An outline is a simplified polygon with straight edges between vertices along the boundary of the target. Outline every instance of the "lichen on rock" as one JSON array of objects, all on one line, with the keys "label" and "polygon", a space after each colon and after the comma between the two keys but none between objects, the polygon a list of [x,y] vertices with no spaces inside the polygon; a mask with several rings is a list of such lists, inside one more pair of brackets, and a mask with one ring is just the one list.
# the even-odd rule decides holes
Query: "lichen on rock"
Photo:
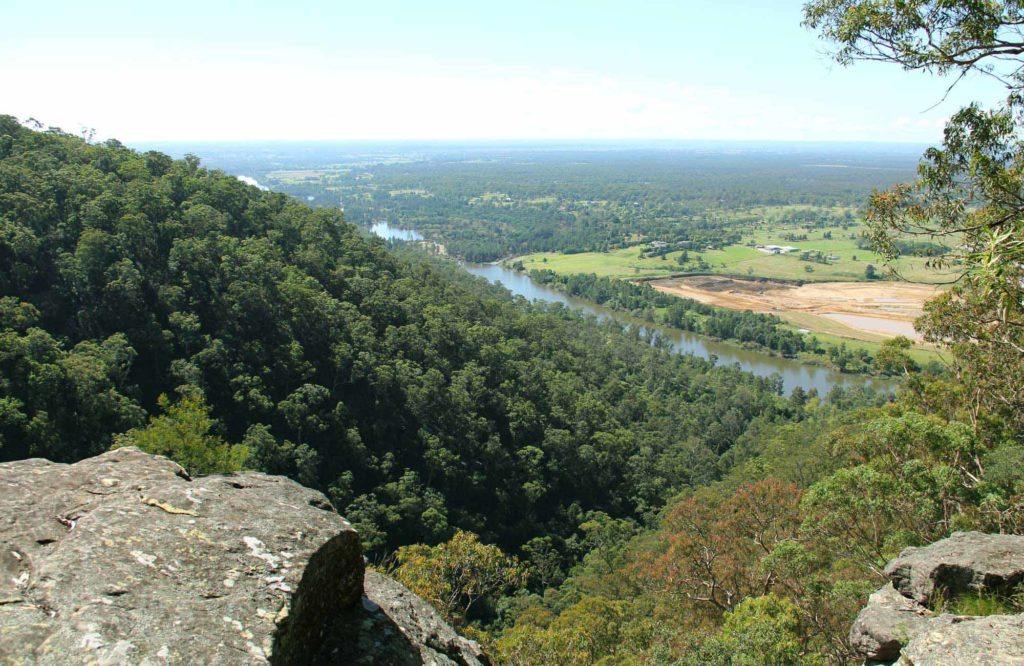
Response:
[{"label": "lichen on rock", "polygon": [[[191,479],[177,463],[128,447],[69,465],[34,459],[0,464],[0,663],[47,664],[87,663],[108,664],[355,664],[427,663],[432,650],[442,656],[432,662],[475,665],[488,663],[478,647],[442,623],[424,633],[422,621],[434,610],[405,590],[423,608],[408,618],[392,608],[397,621],[364,593],[364,563],[358,536],[322,495],[285,478],[251,472]],[[364,635],[369,630],[387,626],[393,637]]]}]

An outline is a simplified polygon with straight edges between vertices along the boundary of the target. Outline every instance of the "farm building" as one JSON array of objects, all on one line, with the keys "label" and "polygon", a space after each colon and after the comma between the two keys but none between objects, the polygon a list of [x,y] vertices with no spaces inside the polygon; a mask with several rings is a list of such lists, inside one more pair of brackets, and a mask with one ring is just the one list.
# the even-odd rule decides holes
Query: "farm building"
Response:
[{"label": "farm building", "polygon": [[759,245],[755,248],[761,251],[770,254],[785,254],[799,250],[799,248],[788,246],[766,245]]}]

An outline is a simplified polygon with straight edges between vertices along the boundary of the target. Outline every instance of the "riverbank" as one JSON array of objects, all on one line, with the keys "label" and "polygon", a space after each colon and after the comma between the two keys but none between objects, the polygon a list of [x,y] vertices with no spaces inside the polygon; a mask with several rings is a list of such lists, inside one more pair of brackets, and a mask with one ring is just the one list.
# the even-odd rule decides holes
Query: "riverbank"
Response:
[{"label": "riverbank", "polygon": [[922,314],[924,303],[941,292],[937,286],[887,281],[810,283],[799,285],[788,283],[709,276],[692,276],[680,278],[651,280],[646,283],[664,293],[687,298],[718,307],[774,314],[802,329],[868,342],[878,342],[902,335],[924,348],[922,336],[913,328],[913,321]]},{"label": "riverbank", "polygon": [[[813,390],[824,397],[835,387],[852,388],[866,387],[889,392],[894,391],[899,384],[898,380],[855,374],[846,374],[820,364],[779,356],[749,349],[737,343],[722,341],[672,327],[658,324],[595,303],[534,282],[527,273],[514,270],[500,262],[481,264],[469,262],[458,263],[470,273],[494,283],[499,283],[512,293],[528,300],[560,304],[567,308],[603,319],[611,319],[621,324],[653,332],[661,339],[667,342],[675,353],[693,355],[714,360],[715,365],[724,366],[737,365],[743,370],[761,377],[780,376],[783,392],[788,395],[798,386],[807,392]],[[382,238],[400,239],[398,234],[412,231],[378,223],[371,231]]]},{"label": "riverbank", "polygon": [[814,390],[824,396],[835,387],[853,388],[866,387],[884,391],[894,391],[899,384],[897,379],[841,372],[824,364],[820,359],[809,358],[793,359],[732,341],[724,341],[666,325],[656,323],[621,310],[616,310],[538,283],[527,274],[497,263],[481,264],[460,262],[466,270],[493,283],[499,283],[513,293],[529,300],[561,304],[567,308],[583,312],[601,319],[612,319],[621,324],[653,332],[669,343],[675,353],[690,354],[711,359],[719,366],[737,365],[743,370],[762,377],[777,375],[782,378],[784,394],[788,394],[798,386],[807,391]]}]

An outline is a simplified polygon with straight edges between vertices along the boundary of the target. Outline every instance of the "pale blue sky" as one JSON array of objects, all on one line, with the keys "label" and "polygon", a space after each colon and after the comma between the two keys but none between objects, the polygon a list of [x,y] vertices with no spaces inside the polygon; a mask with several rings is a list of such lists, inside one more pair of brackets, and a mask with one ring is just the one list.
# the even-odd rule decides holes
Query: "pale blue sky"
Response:
[{"label": "pale blue sky", "polygon": [[0,113],[34,117],[72,132],[85,125],[126,141],[334,139],[608,139],[612,138],[938,141],[944,119],[965,101],[997,102],[1003,92],[984,79],[963,82],[944,104],[928,109],[942,98],[946,85],[938,79],[879,64],[832,65],[817,37],[800,26],[802,2],[739,0],[701,1],[523,0],[513,3],[395,0],[264,2],[89,2],[0,0]]}]

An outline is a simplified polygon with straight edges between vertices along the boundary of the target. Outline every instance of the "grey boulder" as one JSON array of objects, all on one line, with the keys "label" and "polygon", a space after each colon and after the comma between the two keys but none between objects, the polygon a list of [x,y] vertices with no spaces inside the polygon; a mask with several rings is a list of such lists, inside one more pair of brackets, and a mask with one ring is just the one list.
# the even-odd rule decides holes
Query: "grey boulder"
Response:
[{"label": "grey boulder", "polygon": [[885,568],[891,582],[870,596],[868,603],[855,620],[849,635],[850,647],[869,663],[897,663],[901,666],[986,666],[1000,664],[1024,666],[1024,615],[997,615],[977,617],[932,613],[927,606],[940,594],[947,598],[979,589],[992,593],[1008,593],[1024,580],[1024,536],[961,532],[924,547],[906,549]]},{"label": "grey boulder", "polygon": [[849,639],[852,647],[864,658],[872,661],[887,662],[895,661],[900,655],[901,648],[909,641],[910,637],[926,627],[932,616],[928,611],[896,591],[891,583],[870,595],[867,606],[860,612],[851,629]]},{"label": "grey boulder", "polygon": [[928,602],[937,587],[949,594],[955,594],[974,588],[998,589],[1012,586],[1024,581],[1024,537],[1013,535],[972,532],[956,532],[949,537],[924,547],[906,549],[886,566],[885,571],[901,594],[923,604]]},{"label": "grey boulder", "polygon": [[69,466],[36,459],[0,464],[0,663],[5,664],[386,664],[487,664],[479,645],[458,636],[430,606],[396,583],[370,574],[364,590],[364,562],[357,534],[321,494],[282,477],[251,473],[190,478],[177,463],[125,447]]},{"label": "grey boulder", "polygon": [[926,630],[916,634],[903,650],[898,666],[948,666],[952,665],[977,666],[1024,666],[1024,615],[998,615],[968,618],[960,616],[943,615],[930,624]]}]

